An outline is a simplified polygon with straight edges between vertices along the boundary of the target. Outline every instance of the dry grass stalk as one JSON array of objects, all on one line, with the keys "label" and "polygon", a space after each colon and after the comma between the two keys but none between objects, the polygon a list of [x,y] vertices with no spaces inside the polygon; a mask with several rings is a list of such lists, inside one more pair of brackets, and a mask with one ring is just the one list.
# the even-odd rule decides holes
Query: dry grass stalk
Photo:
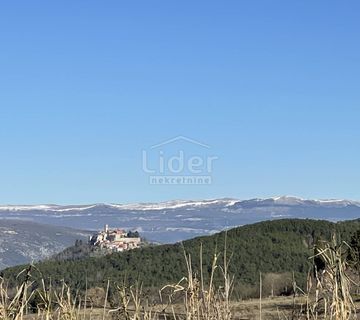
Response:
[{"label": "dry grass stalk", "polygon": [[1,299],[0,312],[0,319],[9,320],[22,320],[27,310],[28,305],[31,298],[34,292],[29,292],[29,288],[31,285],[30,280],[31,266],[23,271],[18,275],[18,277],[23,273],[25,273],[25,279],[20,286],[16,288],[16,292],[13,298],[9,298],[7,287],[5,285],[3,279],[0,279],[0,295]]},{"label": "dry grass stalk", "polygon": [[[228,320],[232,319],[232,315],[230,305],[230,298],[233,285],[234,277],[230,276],[228,269],[231,258],[227,259],[226,240],[225,242],[225,246],[223,266],[220,266],[218,262],[220,255],[221,254],[215,253],[212,262],[211,270],[208,284],[204,284],[204,277],[202,265],[202,245],[200,248],[200,280],[196,272],[194,272],[191,257],[192,256],[184,251],[184,255],[188,274],[175,285],[167,285],[162,288],[161,292],[162,292],[169,288],[172,292],[169,298],[170,299],[169,304],[172,305],[172,301],[176,295],[181,294],[183,297],[183,303],[185,310],[185,314],[184,316],[186,320],[198,320],[202,319],[207,320]],[[217,288],[214,283],[215,275],[218,268],[221,272],[223,280],[223,286]],[[173,313],[175,314],[173,307],[172,309]]]},{"label": "dry grass stalk", "polygon": [[315,274],[314,279],[309,273],[308,280],[306,298],[307,298],[306,319],[311,320],[325,319],[328,320],[346,320],[357,319],[355,306],[351,294],[352,281],[349,277],[347,273],[349,266],[346,258],[349,247],[345,242],[339,243],[334,235],[331,242],[322,242],[321,248],[316,248],[317,252],[314,257],[320,258],[324,263],[324,270],[319,270],[315,269]]},{"label": "dry grass stalk", "polygon": [[56,311],[55,309],[56,319],[59,320],[77,320],[78,316],[77,308],[78,304],[77,295],[73,298],[70,287],[64,282],[63,283],[60,293],[54,292],[56,300],[55,302],[57,306]]},{"label": "dry grass stalk", "polygon": [[153,311],[151,308],[147,307],[147,303],[143,302],[143,296],[142,285],[138,282],[133,286],[128,287],[125,282],[121,286],[117,286],[119,301],[118,300],[119,307],[115,309],[110,310],[109,313],[113,319],[124,320],[158,320],[158,313]]}]

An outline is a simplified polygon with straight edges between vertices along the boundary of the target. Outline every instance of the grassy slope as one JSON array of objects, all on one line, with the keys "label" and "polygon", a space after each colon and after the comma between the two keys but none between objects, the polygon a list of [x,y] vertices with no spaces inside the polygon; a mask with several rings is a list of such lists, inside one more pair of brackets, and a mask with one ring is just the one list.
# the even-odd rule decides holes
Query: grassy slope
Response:
[{"label": "grassy slope", "polygon": [[[229,272],[235,275],[238,286],[251,286],[257,283],[259,271],[266,273],[295,272],[299,282],[303,282],[310,267],[309,257],[311,256],[314,239],[329,239],[334,232],[340,235],[343,240],[348,240],[351,234],[360,228],[360,220],[335,223],[325,221],[286,219],[258,223],[233,229],[227,232],[227,241],[228,255],[233,254]],[[122,282],[125,276],[130,280],[141,279],[145,287],[156,288],[168,283],[174,283],[181,279],[186,273],[182,244],[176,244],[144,248],[117,254],[113,254],[100,258],[85,258],[81,260],[67,261],[46,261],[35,265],[39,272],[35,273],[35,277],[51,278],[55,283],[63,279],[73,287],[81,289],[85,289],[85,278],[88,282],[88,287],[103,286],[108,278],[113,282]],[[211,262],[215,251],[223,251],[224,246],[225,232],[211,236],[197,238],[183,242],[187,252],[191,253],[193,262],[198,268],[200,244],[203,244],[203,262],[205,274],[210,271]],[[15,281],[15,275],[22,270],[24,266],[6,269],[2,272],[2,276],[11,281]]]}]

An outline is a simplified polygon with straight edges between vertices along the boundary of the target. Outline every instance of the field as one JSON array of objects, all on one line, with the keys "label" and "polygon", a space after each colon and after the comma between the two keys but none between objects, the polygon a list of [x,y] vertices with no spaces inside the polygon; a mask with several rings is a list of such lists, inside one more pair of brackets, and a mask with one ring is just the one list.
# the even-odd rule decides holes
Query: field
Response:
[{"label": "field", "polygon": [[[231,309],[233,314],[231,319],[236,320],[258,320],[262,319],[275,320],[279,320],[292,319],[292,316],[294,308],[294,301],[292,297],[276,297],[272,298],[266,298],[261,300],[261,308],[262,310],[260,318],[260,299],[252,299],[239,302],[231,302]],[[90,319],[95,320],[110,319],[114,318],[114,312],[109,308],[105,308],[105,314],[103,308],[91,308],[93,309],[81,310],[78,313],[77,319],[84,320]],[[163,305],[156,308],[160,315],[160,318],[173,319],[172,312],[163,312],[163,308],[167,305]],[[306,298],[302,297],[297,297],[295,301],[295,306],[296,310],[303,308],[305,311]],[[177,319],[186,319],[185,310],[181,305],[175,307]],[[24,315],[24,319],[35,320],[39,318],[33,314]],[[360,302],[356,303],[357,310],[360,310]],[[134,317],[134,311],[129,311],[130,316]],[[356,319],[360,319],[360,315],[358,314]],[[134,310],[131,307],[130,310]]]},{"label": "field", "polygon": [[[203,278],[203,270],[193,270],[191,255],[184,255],[188,273],[177,283],[164,286],[159,292],[160,301],[151,299],[144,293],[140,281],[130,286],[125,282],[121,285],[117,285],[116,291],[110,300],[110,280],[105,288],[92,288],[82,293],[75,292],[64,283],[61,287],[52,287],[51,282],[48,286],[42,279],[42,287],[34,290],[31,278],[32,266],[23,271],[25,277],[21,285],[12,291],[6,286],[6,281],[2,280],[0,290],[0,320],[19,320],[28,318],[39,320],[73,320],[100,319],[149,320],[172,319],[196,320],[205,319],[209,320],[266,319],[318,320],[322,319],[337,320],[357,319],[357,311],[358,307],[354,301],[355,293],[358,288],[350,273],[351,269],[349,262],[349,247],[345,242],[339,243],[334,236],[332,241],[324,243],[322,247],[318,249],[316,257],[322,261],[322,270],[315,268],[313,273],[308,274],[306,290],[299,288],[294,278],[292,296],[269,298],[262,296],[262,276],[260,273],[259,299],[253,300],[237,301],[232,298],[232,289],[234,285],[234,277],[229,274],[229,264],[232,258],[227,256],[226,250],[222,255],[223,261],[219,259],[220,255],[215,254],[212,261],[210,279]],[[221,285],[215,285],[214,280],[216,272],[221,272],[223,281]]]}]

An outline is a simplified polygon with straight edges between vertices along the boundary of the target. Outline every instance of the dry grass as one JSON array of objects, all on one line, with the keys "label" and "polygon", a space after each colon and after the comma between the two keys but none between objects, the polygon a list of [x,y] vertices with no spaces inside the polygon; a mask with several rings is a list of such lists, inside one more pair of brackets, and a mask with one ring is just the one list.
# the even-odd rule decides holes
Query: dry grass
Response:
[{"label": "dry grass", "polygon": [[[357,319],[356,312],[356,308],[351,295],[351,286],[355,285],[348,275],[349,265],[346,258],[347,253],[350,248],[346,242],[339,243],[334,235],[332,242],[323,242],[321,247],[317,249],[317,253],[315,257],[320,257],[325,264],[324,270],[315,270],[315,284],[313,285],[310,276],[308,281],[307,298],[307,315],[308,319],[334,319],[338,320]],[[309,295],[314,291],[313,298]]]},{"label": "dry grass", "polygon": [[[201,269],[199,278],[192,268],[191,256],[185,253],[185,260],[187,268],[187,276],[182,279],[176,284],[172,285],[168,285],[162,288],[161,292],[170,289],[171,293],[169,296],[169,300],[168,304],[173,312],[174,318],[176,313],[173,304],[173,302],[179,294],[182,298],[182,304],[185,310],[185,319],[190,320],[202,319],[209,320],[228,320],[232,319],[230,303],[230,297],[233,284],[233,277],[229,276],[228,269],[229,263],[231,259],[227,258],[226,249],[224,252],[223,266],[219,266],[218,262],[220,255],[215,252],[212,265],[208,284],[204,282],[204,276],[202,268],[202,260],[200,262]],[[219,269],[222,274],[223,282],[222,286],[215,287],[214,282],[215,272]],[[202,252],[200,252],[200,259],[202,259]]]},{"label": "dry grass", "polygon": [[[90,291],[86,290],[82,297],[80,294],[72,294],[71,289],[65,283],[59,288],[52,287],[50,283],[47,287],[43,281],[38,289],[32,291],[31,267],[23,271],[25,279],[22,283],[13,293],[8,289],[4,280],[0,278],[0,320],[25,320],[30,318],[36,320],[103,320],[108,319],[123,320],[158,320],[162,319],[177,320],[230,320],[239,319],[318,320],[322,319],[337,320],[347,320],[356,319],[356,308],[351,295],[351,288],[354,284],[347,274],[348,265],[345,256],[348,247],[346,243],[337,243],[335,236],[332,242],[324,243],[317,251],[315,257],[321,258],[325,265],[324,270],[315,270],[314,276],[309,272],[306,290],[301,290],[293,279],[293,297],[269,299],[261,299],[236,303],[230,300],[235,277],[229,274],[229,265],[232,258],[227,256],[226,245],[222,255],[215,252],[209,276],[206,281],[203,273],[202,248],[200,254],[200,270],[193,270],[192,257],[184,251],[184,258],[187,268],[187,274],[177,283],[164,286],[160,291],[161,303],[151,306],[143,293],[141,282],[129,287],[125,282],[117,286],[116,301],[112,301],[110,306],[108,300],[110,282],[108,280],[106,290],[101,289],[104,295],[98,297],[103,308],[96,307],[88,296]],[[30,312],[31,308],[30,301],[36,295],[36,314]],[[214,279],[220,273],[223,282],[219,285],[215,285]]]}]

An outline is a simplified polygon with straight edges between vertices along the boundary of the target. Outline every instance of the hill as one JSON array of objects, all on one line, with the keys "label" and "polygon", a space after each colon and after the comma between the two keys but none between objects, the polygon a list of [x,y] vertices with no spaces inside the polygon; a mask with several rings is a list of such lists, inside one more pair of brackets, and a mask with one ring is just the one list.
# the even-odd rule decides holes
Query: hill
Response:
[{"label": "hill", "polygon": [[[254,294],[260,271],[265,275],[280,274],[288,275],[293,271],[299,284],[303,285],[311,264],[309,258],[312,254],[313,243],[320,239],[329,239],[334,232],[344,240],[348,240],[352,234],[360,228],[360,220],[349,221],[334,223],[326,221],[289,219],[257,223],[229,230],[226,237],[228,256],[232,255],[230,267],[230,273],[235,276],[237,285],[235,291],[241,296]],[[199,269],[199,252],[201,244],[203,248],[203,268],[206,274],[210,273],[212,260],[215,251],[221,252],[225,246],[225,231],[211,236],[201,237],[186,241],[182,244],[165,245],[143,248],[98,258],[91,257],[78,260],[56,261],[45,261],[37,264],[36,268],[41,272],[34,277],[51,278],[55,284],[60,284],[63,279],[74,288],[84,290],[87,282],[88,287],[104,286],[108,279],[111,283],[122,282],[126,277],[130,282],[141,279],[145,288],[158,288],[165,284],[178,282],[186,273],[186,266],[184,260],[183,246],[191,255],[195,269]],[[16,276],[25,266],[6,269],[1,274],[13,284]],[[289,284],[284,282],[280,292],[285,291]]]},{"label": "hill", "polygon": [[48,225],[36,223],[29,221],[0,219],[0,270],[7,267],[41,260],[61,251],[65,248],[71,245],[78,239],[82,239],[86,240],[90,233],[89,232],[65,227]]}]

